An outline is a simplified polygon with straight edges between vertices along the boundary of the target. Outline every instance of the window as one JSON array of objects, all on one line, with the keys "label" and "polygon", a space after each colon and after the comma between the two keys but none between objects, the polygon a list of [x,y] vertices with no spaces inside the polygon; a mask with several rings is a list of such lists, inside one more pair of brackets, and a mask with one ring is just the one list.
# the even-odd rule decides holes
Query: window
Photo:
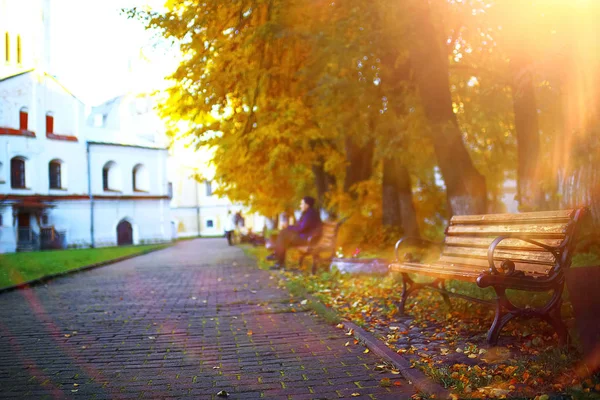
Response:
[{"label": "window", "polygon": [[21,109],[19,113],[19,129],[22,130],[28,130],[28,109],[25,107],[21,108]]},{"label": "window", "polygon": [[103,186],[103,190],[107,191],[108,189],[109,191],[109,167],[105,166],[103,169],[103,174],[102,178]]},{"label": "window", "polygon": [[5,35],[5,60],[7,63],[10,62],[10,36],[8,32],[6,32]]},{"label": "window", "polygon": [[11,187],[19,189],[26,188],[25,173],[25,159],[18,157],[14,157],[11,161]]},{"label": "window", "polygon": [[133,169],[132,174],[133,190],[139,192],[145,192],[149,191],[149,179],[147,171],[143,164],[137,164]]},{"label": "window", "polygon": [[46,133],[54,133],[54,117],[52,113],[50,112],[46,114]]},{"label": "window", "polygon": [[51,189],[62,189],[61,174],[61,164],[59,160],[54,160],[49,163],[49,180]]},{"label": "window", "polygon": [[212,196],[213,192],[212,191],[212,186],[211,181],[205,181],[206,191],[206,196]]},{"label": "window", "polygon": [[213,228],[214,225],[213,220],[207,220],[206,223],[206,227],[209,228]]},{"label": "window", "polygon": [[19,35],[17,35],[17,62],[18,64],[22,64],[22,57],[21,40],[21,36]]},{"label": "window", "polygon": [[120,170],[115,162],[109,161],[104,165],[102,173],[102,178],[103,190],[108,191],[121,191],[122,187],[122,183]]}]

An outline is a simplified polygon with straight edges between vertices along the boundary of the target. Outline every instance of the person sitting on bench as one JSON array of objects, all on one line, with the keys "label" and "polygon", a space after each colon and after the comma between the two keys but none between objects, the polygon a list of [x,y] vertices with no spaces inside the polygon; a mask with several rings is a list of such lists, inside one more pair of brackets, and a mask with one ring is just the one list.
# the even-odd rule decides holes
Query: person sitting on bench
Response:
[{"label": "person sitting on bench", "polygon": [[301,216],[297,224],[287,227],[280,232],[274,244],[274,253],[268,256],[266,260],[277,261],[271,269],[279,269],[284,268],[286,251],[289,247],[300,246],[307,244],[310,237],[319,233],[322,223],[320,216],[319,211],[314,208],[315,199],[309,196],[305,196],[300,203],[300,208],[302,212]]}]

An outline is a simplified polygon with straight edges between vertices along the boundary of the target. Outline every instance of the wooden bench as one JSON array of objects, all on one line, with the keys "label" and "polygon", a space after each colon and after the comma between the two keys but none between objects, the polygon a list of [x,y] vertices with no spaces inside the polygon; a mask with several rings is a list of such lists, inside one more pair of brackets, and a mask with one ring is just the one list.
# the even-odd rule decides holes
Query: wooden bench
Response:
[{"label": "wooden bench", "polygon": [[[496,344],[500,332],[507,322],[517,316],[541,318],[549,323],[557,332],[562,344],[566,343],[568,333],[560,314],[566,272],[570,266],[578,225],[587,209],[581,208],[573,210],[511,214],[498,214],[453,216],[446,230],[441,255],[437,261],[427,264],[414,262],[409,258],[400,262],[398,253],[400,246],[415,240],[403,238],[396,243],[396,262],[389,265],[390,272],[402,273],[402,293],[399,308],[403,314],[407,297],[420,288],[429,287],[440,291],[445,301],[449,304],[448,295],[456,295],[445,290],[444,283],[447,278],[475,283],[481,288],[492,287],[496,293],[494,320],[487,334],[487,342],[492,345]],[[506,297],[506,289],[512,289],[537,292],[552,291],[551,299],[542,307],[519,308]],[[416,283],[408,276],[409,272],[435,278],[431,283]],[[484,303],[483,300],[461,295],[457,296]]]},{"label": "wooden bench", "polygon": [[320,235],[313,237],[309,237],[308,241],[308,245],[295,247],[293,248],[300,252],[300,257],[299,264],[301,266],[306,256],[311,256],[313,260],[312,273],[316,273],[318,264],[321,261],[325,261],[330,262],[335,254],[338,231],[343,222],[342,220],[338,222],[323,222]]}]

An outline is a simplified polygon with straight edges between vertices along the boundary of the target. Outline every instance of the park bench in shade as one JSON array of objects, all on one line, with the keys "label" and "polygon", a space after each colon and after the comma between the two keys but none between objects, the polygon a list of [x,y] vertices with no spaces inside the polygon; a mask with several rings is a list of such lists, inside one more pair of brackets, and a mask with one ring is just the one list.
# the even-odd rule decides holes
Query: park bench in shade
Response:
[{"label": "park bench in shade", "polygon": [[300,258],[299,263],[301,266],[306,256],[311,256],[313,260],[312,273],[316,273],[319,261],[330,262],[335,254],[338,231],[343,221],[338,222],[324,222],[320,231],[320,236],[310,237],[306,246],[293,247],[300,252]]},{"label": "park bench in shade", "polygon": [[[437,261],[428,264],[413,262],[409,253],[404,261],[399,260],[398,251],[403,244],[422,240],[413,238],[403,238],[396,243],[396,261],[388,266],[391,272],[401,273],[403,289],[399,306],[402,315],[407,297],[416,290],[427,287],[440,291],[445,301],[449,303],[448,295],[455,295],[480,302],[484,300],[445,291],[444,282],[449,279],[472,282],[481,288],[492,287],[496,293],[494,320],[486,335],[489,344],[496,344],[500,332],[507,322],[515,317],[538,317],[548,322],[557,332],[562,343],[566,342],[568,333],[560,313],[566,271],[570,266],[578,227],[586,208],[573,210],[511,214],[465,215],[452,217],[446,233],[441,255]],[[506,296],[507,289],[537,292],[552,291],[552,296],[544,306],[521,308],[514,305]],[[433,281],[426,283],[418,283],[409,278],[411,273],[434,277]]]}]

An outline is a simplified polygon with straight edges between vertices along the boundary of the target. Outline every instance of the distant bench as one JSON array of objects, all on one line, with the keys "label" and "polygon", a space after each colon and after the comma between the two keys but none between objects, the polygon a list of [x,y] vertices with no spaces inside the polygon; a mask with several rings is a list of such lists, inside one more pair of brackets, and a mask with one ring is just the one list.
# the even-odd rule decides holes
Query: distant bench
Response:
[{"label": "distant bench", "polygon": [[[402,245],[412,242],[427,245],[432,244],[417,238],[403,238],[398,241],[395,248],[396,262],[389,265],[389,271],[402,274],[403,289],[399,306],[402,315],[407,297],[418,289],[429,287],[440,291],[445,301],[449,304],[448,294],[480,302],[484,300],[445,291],[444,281],[452,279],[476,283],[481,288],[492,287],[496,293],[494,320],[486,335],[489,344],[496,344],[501,330],[509,320],[515,317],[538,317],[552,325],[558,334],[561,342],[566,343],[568,333],[560,314],[566,272],[570,266],[578,227],[586,208],[572,210],[511,214],[501,214],[453,216],[447,229],[440,258],[435,262],[428,264],[414,262],[409,255],[405,261],[399,260],[398,250]],[[505,293],[507,289],[513,289],[536,292],[553,291],[552,297],[542,308],[520,308],[511,303]],[[425,275],[435,278],[432,282],[418,283],[409,278],[409,273]]]},{"label": "distant bench", "polygon": [[311,256],[313,260],[312,273],[315,274],[320,261],[325,261],[330,262],[335,254],[338,231],[344,220],[337,222],[324,222],[318,236],[309,237],[307,245],[292,247],[300,252],[300,258],[299,263],[301,266],[306,256]]}]

